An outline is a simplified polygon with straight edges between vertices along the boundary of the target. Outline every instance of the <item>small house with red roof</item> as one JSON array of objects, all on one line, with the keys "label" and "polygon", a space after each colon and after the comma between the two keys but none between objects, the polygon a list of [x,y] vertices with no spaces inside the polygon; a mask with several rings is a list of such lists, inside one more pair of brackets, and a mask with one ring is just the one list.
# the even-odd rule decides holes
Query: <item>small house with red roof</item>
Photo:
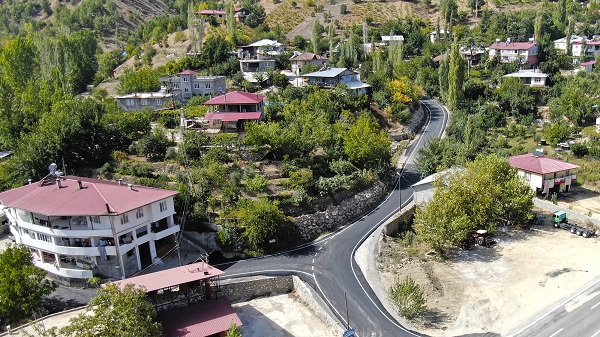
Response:
[{"label": "small house with red roof", "polygon": [[502,42],[497,38],[496,42],[489,47],[489,58],[492,59],[498,57],[501,63],[517,63],[522,65],[533,66],[538,64],[538,55],[539,47],[536,41],[522,42],[512,42],[509,40]]},{"label": "small house with red roof", "polygon": [[56,279],[65,283],[84,285],[87,279],[97,275],[120,279],[125,278],[152,264],[155,258],[161,256],[175,246],[175,238],[181,229],[174,219],[175,212],[173,198],[178,192],[154,188],[103,180],[71,176],[62,176],[58,171],[52,172],[42,180],[0,193],[0,203],[4,206],[9,225],[16,242],[29,248],[36,266],[45,270]]},{"label": "small house with red roof", "polygon": [[242,131],[246,122],[256,122],[262,119],[264,111],[264,95],[238,91],[234,91],[223,95],[217,96],[203,103],[209,107],[209,111],[203,118],[208,121],[209,129],[216,129],[220,131]]},{"label": "small house with red roof", "polygon": [[596,60],[591,60],[593,61],[584,62],[580,64],[581,69],[586,72],[591,72],[595,66],[596,62]]},{"label": "small house with red roof", "polygon": [[227,298],[221,296],[221,290],[219,276],[225,273],[199,259],[200,262],[137,276],[115,282],[118,287],[123,288],[130,283],[136,288],[145,288],[147,300],[154,305],[158,313],[156,319],[162,323],[164,336],[186,336],[195,337],[224,336],[232,323],[238,326],[243,325]]},{"label": "small house with red roof", "polygon": [[177,74],[179,76],[173,76],[161,78],[159,80],[168,93],[173,94],[176,98],[180,98],[186,101],[195,95],[210,95],[224,93],[226,92],[226,76],[200,76],[194,71],[188,69]]},{"label": "small house with red roof", "polygon": [[536,193],[542,193],[548,196],[552,193],[567,192],[570,190],[573,181],[577,179],[576,171],[581,167],[558,159],[544,156],[541,152],[537,151],[533,153],[513,156],[508,159],[510,165],[516,168],[519,175],[525,179]]},{"label": "small house with red roof", "polygon": [[226,13],[224,10],[208,9],[207,9],[195,12],[196,16],[202,18],[206,20],[209,17],[214,17],[218,20],[224,20],[226,17]]}]

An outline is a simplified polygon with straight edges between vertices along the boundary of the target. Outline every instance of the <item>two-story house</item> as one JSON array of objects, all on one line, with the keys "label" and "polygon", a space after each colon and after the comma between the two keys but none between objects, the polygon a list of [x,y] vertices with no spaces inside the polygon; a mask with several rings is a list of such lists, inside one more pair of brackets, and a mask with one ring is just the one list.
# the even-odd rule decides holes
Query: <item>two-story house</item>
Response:
[{"label": "two-story house", "polygon": [[169,101],[173,94],[162,91],[158,92],[144,93],[135,93],[124,95],[119,96],[115,96],[115,98],[120,107],[125,111],[138,111],[143,109],[147,107],[156,110],[163,108],[165,104]]},{"label": "two-story house", "polygon": [[514,62],[522,65],[533,66],[537,65],[538,61],[538,54],[539,46],[536,41],[522,42],[512,42],[508,40],[505,42],[501,42],[498,38],[495,43],[488,48],[489,52],[489,58],[493,59],[497,56],[502,63],[510,63]]},{"label": "two-story house", "polygon": [[71,284],[85,284],[85,280],[97,275],[113,278],[123,279],[152,264],[155,260],[176,247],[176,237],[181,227],[175,223],[173,198],[178,192],[166,190],[103,180],[70,176],[61,176],[53,172],[40,181],[0,193],[0,202],[5,208],[11,231],[17,243],[29,247],[36,266],[46,271],[57,280]]},{"label": "two-story house", "polygon": [[179,73],[178,76],[174,76],[158,78],[162,85],[166,88],[166,92],[172,93],[176,98],[180,98],[186,101],[195,95],[212,95],[226,92],[226,76],[198,76],[196,72],[191,70],[186,70]]},{"label": "two-story house", "polygon": [[544,194],[548,196],[552,193],[567,192],[570,190],[572,182],[577,179],[576,171],[581,167],[558,159],[546,157],[540,152],[536,152],[522,155],[513,156],[508,159],[510,165],[516,168],[519,175],[523,177],[529,184],[533,191]]},{"label": "two-story house", "polygon": [[243,46],[237,46],[238,59],[249,59],[266,58],[278,55],[285,51],[284,45],[278,41],[267,39],[263,39],[247,45]]},{"label": "two-story house", "polygon": [[205,102],[205,105],[209,106],[209,112],[203,117],[208,123],[208,128],[213,130],[222,131],[242,131],[246,122],[256,122],[261,120],[264,112],[264,95],[255,94],[245,92],[236,91],[215,97]]},{"label": "two-story house", "polygon": [[517,72],[508,74],[502,77],[512,77],[519,78],[523,84],[527,85],[531,87],[544,87],[546,84],[546,80],[548,75],[542,72],[538,69],[524,69]]},{"label": "two-story house", "polygon": [[430,34],[430,41],[433,43],[435,43],[441,40],[445,40],[446,38],[447,33],[444,29],[440,29],[440,31],[438,34],[437,30],[432,31]]},{"label": "two-story house", "polygon": [[[584,36],[572,35],[569,44],[567,44],[567,38],[565,37],[558,39],[554,41],[554,45],[555,49],[560,50],[566,54],[569,48],[570,54],[573,58],[573,62],[576,63],[585,57],[589,58],[593,58],[597,56],[600,52],[600,41],[588,39]],[[585,53],[583,50],[584,41],[585,43],[586,47]]]},{"label": "two-story house", "polygon": [[299,53],[294,51],[294,55],[289,59],[291,65],[291,69],[293,73],[299,75],[302,67],[306,65],[311,64],[319,67],[320,68],[329,66],[329,59],[323,56],[308,52]]},{"label": "two-story house", "polygon": [[370,86],[369,84],[361,82],[358,73],[346,68],[331,68],[326,70],[314,72],[302,75],[306,80],[309,85],[316,85],[321,87],[332,88],[340,84],[344,84],[352,92],[356,94],[367,94]]}]

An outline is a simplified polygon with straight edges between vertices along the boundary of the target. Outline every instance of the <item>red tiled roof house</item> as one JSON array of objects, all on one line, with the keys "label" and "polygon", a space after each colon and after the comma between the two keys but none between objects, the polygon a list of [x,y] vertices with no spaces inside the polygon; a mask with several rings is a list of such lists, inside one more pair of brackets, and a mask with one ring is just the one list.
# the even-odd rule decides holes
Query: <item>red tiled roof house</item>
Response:
[{"label": "red tiled roof house", "polygon": [[537,65],[538,61],[538,51],[539,47],[537,42],[501,42],[497,40],[496,42],[489,47],[489,58],[492,59],[498,56],[501,63],[508,63],[515,62],[523,65],[532,66]]},{"label": "red tiled roof house", "polygon": [[524,177],[531,187],[537,193],[544,193],[547,197],[550,193],[569,192],[572,183],[577,177],[575,172],[581,167],[558,159],[546,157],[542,155],[530,154],[524,154],[522,155],[513,156],[508,159],[511,166],[516,168],[519,175]]},{"label": "red tiled roof house", "polygon": [[6,207],[5,212],[15,241],[30,248],[36,266],[47,271],[55,278],[65,283],[83,285],[86,280],[98,274],[119,279],[127,277],[149,265],[164,252],[174,247],[176,235],[181,227],[175,223],[173,197],[177,192],[173,191],[95,179],[70,176],[63,177],[51,174],[43,180],[0,193],[0,203]]},{"label": "red tiled roof house", "polygon": [[224,131],[238,131],[243,130],[244,124],[250,121],[256,122],[261,120],[264,112],[264,95],[255,94],[246,92],[234,91],[213,98],[203,103],[209,106],[209,111],[203,118],[209,122],[209,129],[218,129]]}]

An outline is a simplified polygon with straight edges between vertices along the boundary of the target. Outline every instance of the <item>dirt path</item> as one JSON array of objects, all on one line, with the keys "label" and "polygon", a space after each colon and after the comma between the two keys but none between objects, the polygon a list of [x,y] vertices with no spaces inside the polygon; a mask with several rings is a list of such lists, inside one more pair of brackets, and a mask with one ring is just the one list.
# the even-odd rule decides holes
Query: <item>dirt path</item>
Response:
[{"label": "dirt path", "polygon": [[548,223],[531,231],[508,231],[506,235],[497,237],[498,243],[495,248],[476,247],[473,251],[458,251],[451,262],[440,262],[409,257],[409,251],[397,240],[382,241],[378,265],[384,286],[388,288],[396,279],[409,275],[426,290],[428,298],[428,309],[423,318],[411,322],[417,330],[432,336],[455,336],[460,334],[490,332],[504,335],[514,329],[517,325],[578,290],[600,274],[597,267],[600,262],[600,246],[598,238],[586,239],[552,227]]}]

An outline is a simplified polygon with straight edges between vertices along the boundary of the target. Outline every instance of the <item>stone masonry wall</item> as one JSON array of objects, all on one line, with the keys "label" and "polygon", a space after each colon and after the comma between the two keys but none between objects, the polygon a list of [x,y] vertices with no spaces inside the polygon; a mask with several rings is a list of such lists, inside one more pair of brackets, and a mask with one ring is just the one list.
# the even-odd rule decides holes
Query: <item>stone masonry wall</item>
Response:
[{"label": "stone masonry wall", "polygon": [[316,213],[303,215],[296,218],[296,224],[302,237],[307,241],[313,240],[325,231],[330,231],[341,225],[349,224],[360,216],[371,210],[375,206],[379,203],[386,193],[386,189],[384,183],[378,182],[372,187],[355,195],[352,197],[343,201],[338,205],[329,206],[325,211]]},{"label": "stone masonry wall", "polygon": [[262,276],[258,277],[253,277],[238,279],[226,280],[221,282],[221,295],[227,297],[229,301],[244,301],[263,296],[271,296],[277,294],[282,294],[290,292],[294,289],[294,284],[291,276],[269,277]]},{"label": "stone masonry wall", "polygon": [[412,222],[413,217],[416,210],[416,204],[412,201],[400,212],[395,214],[383,224],[383,233],[388,236],[395,235],[398,231],[401,223],[406,222]]}]

